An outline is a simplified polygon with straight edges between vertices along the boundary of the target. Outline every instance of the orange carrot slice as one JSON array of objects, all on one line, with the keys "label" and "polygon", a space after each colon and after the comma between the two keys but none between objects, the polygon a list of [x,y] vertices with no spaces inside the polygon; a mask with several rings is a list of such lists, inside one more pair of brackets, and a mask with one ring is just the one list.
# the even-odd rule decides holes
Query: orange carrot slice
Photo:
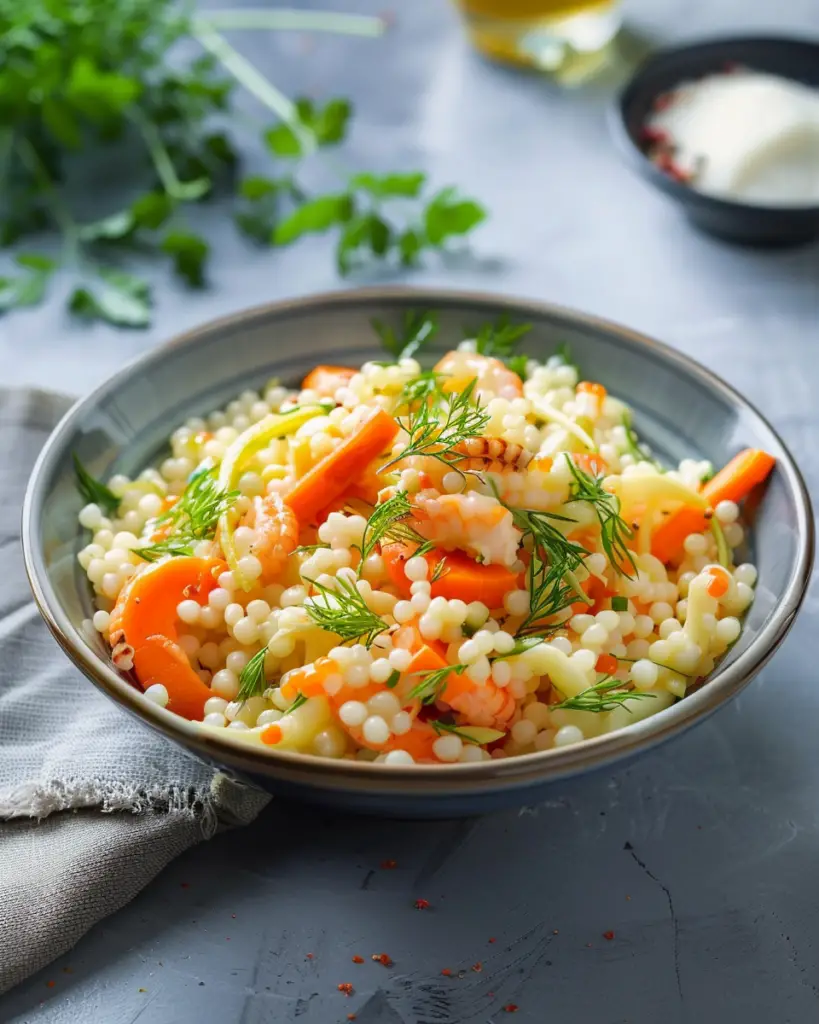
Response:
[{"label": "orange carrot slice", "polygon": [[134,672],[143,689],[155,683],[163,683],[169,694],[168,709],[189,719],[202,719],[205,702],[212,694],[191,666],[186,656],[177,643],[178,633],[177,605],[183,600],[192,599],[204,605],[210,592],[218,586],[217,576],[228,568],[223,560],[183,556],[151,564],[131,578],[121,592],[112,614],[109,627],[112,643],[125,642],[134,649]]},{"label": "orange carrot slice", "polygon": [[377,409],[361,424],[357,430],[317,463],[298,481],[284,498],[302,525],[314,523],[318,513],[336,499],[358,478],[371,462],[388,449],[400,429],[398,423],[381,409]]},{"label": "orange carrot slice", "polygon": [[352,368],[332,365],[318,365],[307,374],[302,382],[302,389],[314,391],[320,397],[333,398],[338,388],[346,386],[350,380],[358,371]]},{"label": "orange carrot slice", "polygon": [[[703,486],[702,493],[712,508],[722,501],[740,502],[758,485],[766,479],[774,467],[775,459],[764,451],[753,449],[745,449],[728,462],[714,477]],[[685,539],[690,533],[701,533],[708,528],[708,520],[701,510],[684,506],[666,519],[653,534],[651,549],[654,556],[666,563],[679,556]]]},{"label": "orange carrot slice", "polygon": [[[505,566],[490,564],[480,564],[461,551],[442,552],[435,550],[424,555],[430,568],[429,575],[430,581],[440,568],[440,576],[431,583],[431,596],[463,600],[467,602],[480,601],[492,610],[502,607],[505,594],[518,588],[519,577]],[[406,578],[404,566],[412,551],[405,545],[397,543],[383,545],[381,553],[391,581],[406,599],[411,596],[411,581]]]}]

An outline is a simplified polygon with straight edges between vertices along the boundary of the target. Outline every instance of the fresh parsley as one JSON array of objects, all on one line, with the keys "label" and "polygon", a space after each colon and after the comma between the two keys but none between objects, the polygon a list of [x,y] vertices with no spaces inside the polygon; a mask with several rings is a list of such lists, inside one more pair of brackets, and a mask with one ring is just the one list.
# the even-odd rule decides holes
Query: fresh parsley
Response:
[{"label": "fresh parsley", "polygon": [[[327,169],[339,180],[325,193],[311,191],[303,182],[316,177],[306,164],[344,141],[354,112],[348,100],[337,96],[321,103],[305,98],[290,100],[228,41],[223,30],[306,30],[377,36],[386,28],[383,19],[335,13],[258,9],[195,12],[193,4],[164,0],[24,0],[0,4],[0,94],[4,99],[0,137],[1,245],[22,243],[51,229],[63,239],[58,255],[20,254],[14,273],[0,279],[0,312],[39,304],[58,269],[72,275],[68,306],[76,315],[129,328],[145,328],[152,316],[151,285],[127,268],[136,253],[165,261],[187,287],[205,286],[210,245],[200,231],[199,205],[219,198],[244,234],[262,245],[288,246],[309,233],[336,232],[336,264],[343,275],[372,260],[410,266],[473,230],[487,216],[481,205],[449,188],[434,191],[421,171],[339,173],[332,164]],[[243,176],[238,152],[247,120],[235,115],[239,86],[276,118],[261,133],[270,164],[268,172]],[[84,174],[116,166],[120,191],[103,217],[85,221],[74,197],[83,194],[71,179],[78,164]]]}]

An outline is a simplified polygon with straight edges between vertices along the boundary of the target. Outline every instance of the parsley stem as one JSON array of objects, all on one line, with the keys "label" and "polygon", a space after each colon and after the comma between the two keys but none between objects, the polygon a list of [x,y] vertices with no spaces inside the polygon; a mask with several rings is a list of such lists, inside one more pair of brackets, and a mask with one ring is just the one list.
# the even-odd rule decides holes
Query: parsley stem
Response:
[{"label": "parsley stem", "polygon": [[289,126],[300,142],[304,152],[310,151],[313,147],[312,139],[303,129],[294,103],[265,77],[218,32],[214,30],[208,22],[197,18],[193,23],[193,36],[201,45],[218,59],[229,73],[252,94]]},{"label": "parsley stem", "polygon": [[172,198],[180,200],[186,198],[183,184],[177,175],[176,170],[166,147],[154,124],[147,119],[139,108],[133,106],[128,112],[130,118],[140,131],[158,176],[166,193]]},{"label": "parsley stem", "polygon": [[49,205],[55,222],[63,233],[66,251],[76,259],[78,252],[78,234],[77,227],[68,207],[58,192],[53,181],[35,148],[27,138],[18,137],[14,145],[21,160],[39,182],[49,201]]},{"label": "parsley stem", "polygon": [[254,29],[278,31],[316,31],[347,35],[375,38],[384,34],[388,25],[384,18],[336,12],[306,11],[287,9],[266,10],[261,8],[241,8],[237,9],[208,11],[198,19],[198,24],[206,24],[215,29],[228,30]]}]

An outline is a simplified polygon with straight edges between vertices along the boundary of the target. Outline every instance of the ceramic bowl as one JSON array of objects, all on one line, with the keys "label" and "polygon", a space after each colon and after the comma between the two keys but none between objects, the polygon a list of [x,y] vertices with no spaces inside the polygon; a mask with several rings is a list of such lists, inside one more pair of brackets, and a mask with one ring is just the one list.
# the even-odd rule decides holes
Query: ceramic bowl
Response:
[{"label": "ceramic bowl", "polygon": [[655,166],[645,155],[642,132],[657,97],[675,88],[683,82],[724,70],[727,65],[741,65],[756,71],[767,72],[819,88],[819,44],[805,40],[773,37],[744,37],[719,39],[658,51],[638,69],[621,94],[611,113],[611,129],[622,153],[642,177],[679,204],[684,213],[697,228],[728,241],[755,246],[786,246],[804,244],[819,235],[819,205],[767,206],[730,201],[703,194],[675,180]]},{"label": "ceramic bowl", "polygon": [[[809,499],[797,467],[770,424],[727,384],[679,353],[624,328],[557,307],[470,293],[385,288],[325,295],[256,308],[200,327],[139,359],[74,406],[45,445],[31,477],[24,508],[23,536],[26,566],[37,603],[56,640],[87,677],[119,706],[196,755],[276,793],[349,809],[399,817],[472,815],[500,807],[536,801],[554,781],[633,757],[697,724],[738,693],[774,652],[794,620],[804,594],[812,562],[813,528]],[[374,317],[395,325],[409,309],[436,309],[442,325],[436,348],[451,347],[469,329],[504,314],[533,323],[525,348],[544,358],[560,343],[568,343],[578,363],[634,408],[636,427],[658,454],[675,462],[683,457],[707,457],[719,466],[744,446],[762,447],[776,457],[778,464],[752,520],[752,556],[760,571],[757,593],[738,642],[704,687],[671,707],[628,728],[575,746],[477,764],[407,767],[344,761],[250,749],[229,734],[208,732],[150,702],[112,667],[104,643],[83,625],[93,613],[92,594],[76,555],[87,539],[76,521],[81,502],[74,485],[70,456],[75,452],[95,475],[134,474],[161,455],[172,430],[186,418],[216,409],[245,388],[260,387],[272,374],[293,385],[316,363],[357,364],[380,355],[370,323]]]}]

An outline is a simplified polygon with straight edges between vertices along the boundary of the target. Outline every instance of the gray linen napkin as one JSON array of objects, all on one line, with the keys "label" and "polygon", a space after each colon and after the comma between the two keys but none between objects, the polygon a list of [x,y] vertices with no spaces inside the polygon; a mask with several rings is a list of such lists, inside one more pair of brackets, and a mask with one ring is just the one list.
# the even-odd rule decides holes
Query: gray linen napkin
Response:
[{"label": "gray linen napkin", "polygon": [[20,549],[20,508],[33,462],[53,426],[71,404],[68,398],[43,392],[0,390],[0,694],[0,993],[68,950],[96,922],[125,904],[178,854],[222,828],[251,822],[269,797],[217,773],[141,725],[102,695],[71,665],[47,631],[30,596]]}]

